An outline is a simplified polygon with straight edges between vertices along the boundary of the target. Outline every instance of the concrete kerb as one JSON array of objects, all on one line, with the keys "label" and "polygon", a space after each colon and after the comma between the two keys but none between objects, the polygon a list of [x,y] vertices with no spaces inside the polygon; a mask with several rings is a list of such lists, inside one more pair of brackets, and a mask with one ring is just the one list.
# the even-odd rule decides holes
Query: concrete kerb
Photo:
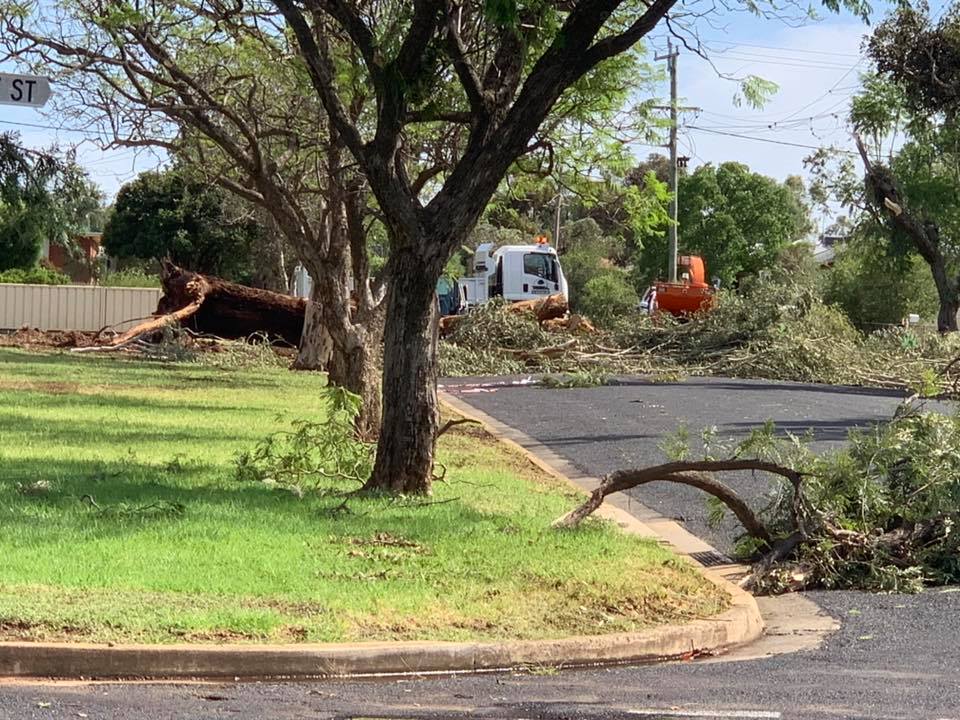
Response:
[{"label": "concrete kerb", "polygon": [[[118,645],[0,642],[0,677],[92,678],[220,678],[257,679],[467,673],[542,667],[578,667],[611,664],[645,663],[719,653],[754,641],[763,635],[764,624],[754,598],[726,579],[722,570],[702,569],[705,576],[731,594],[731,607],[719,615],[681,625],[666,625],[635,633],[574,637],[554,640],[475,643],[443,642],[374,642],[304,645]],[[579,486],[502,433],[471,408],[444,393],[442,400],[457,413],[480,421],[495,437],[516,448],[544,471]],[[605,507],[600,510],[627,531],[660,538],[657,531],[619,507]]]}]

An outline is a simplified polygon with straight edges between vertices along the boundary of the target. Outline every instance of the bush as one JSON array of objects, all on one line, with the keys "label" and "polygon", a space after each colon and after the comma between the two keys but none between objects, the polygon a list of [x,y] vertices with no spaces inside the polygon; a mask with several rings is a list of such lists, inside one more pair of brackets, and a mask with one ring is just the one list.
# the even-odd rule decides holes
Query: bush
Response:
[{"label": "bush", "polygon": [[627,281],[622,272],[612,269],[603,272],[589,280],[584,287],[583,296],[579,304],[582,313],[601,325],[609,325],[618,318],[635,314],[639,301],[636,291]]},{"label": "bush", "polygon": [[71,280],[67,275],[56,271],[41,267],[36,267],[28,270],[16,268],[5,271],[0,273],[0,283],[21,284],[60,285],[70,284]]},{"label": "bush", "polygon": [[866,332],[874,330],[879,326],[898,324],[910,313],[915,313],[926,319],[936,318],[939,307],[937,293],[929,268],[920,257],[888,258],[885,248],[868,240],[855,239],[847,246],[839,250],[832,268],[827,272],[824,283],[824,300],[842,309],[854,325]]},{"label": "bush", "polygon": [[108,273],[100,280],[99,284],[106,287],[151,288],[161,288],[160,278],[155,274],[149,273],[141,269],[136,269],[132,268]]}]

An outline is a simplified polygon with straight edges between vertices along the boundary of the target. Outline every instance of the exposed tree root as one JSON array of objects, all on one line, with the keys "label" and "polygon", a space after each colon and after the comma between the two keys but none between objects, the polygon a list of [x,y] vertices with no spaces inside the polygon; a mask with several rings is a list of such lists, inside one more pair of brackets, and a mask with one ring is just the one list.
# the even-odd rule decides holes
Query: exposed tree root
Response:
[{"label": "exposed tree root", "polygon": [[151,335],[167,327],[183,326],[190,330],[228,339],[239,339],[259,334],[297,346],[302,333],[306,306],[305,300],[264,290],[251,288],[189,271],[166,261],[162,264],[161,281],[164,292],[155,315],[96,348],[84,348],[85,351],[121,349],[137,339]]}]

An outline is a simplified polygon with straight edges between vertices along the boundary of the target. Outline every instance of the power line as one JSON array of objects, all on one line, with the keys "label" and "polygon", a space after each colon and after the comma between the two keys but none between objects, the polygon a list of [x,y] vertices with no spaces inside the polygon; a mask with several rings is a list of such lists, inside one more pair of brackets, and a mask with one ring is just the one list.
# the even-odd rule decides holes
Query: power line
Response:
[{"label": "power line", "polygon": [[845,53],[815,50],[777,46],[753,44],[735,41],[712,39],[703,40],[704,45],[715,44],[725,44],[734,47],[747,47],[792,52],[804,54],[833,56],[842,57],[848,57],[852,58],[859,57],[859,53]]},{"label": "power line", "polygon": [[97,131],[81,129],[60,127],[31,123],[19,122],[0,120],[1,124],[38,129],[52,130],[60,132],[67,132],[91,135],[99,138],[104,137],[103,133]]},{"label": "power line", "polygon": [[[821,146],[817,146],[778,140],[767,138],[762,138],[719,130],[712,129],[691,125],[686,125],[683,127],[693,130],[714,134],[767,143],[800,148],[817,150],[822,149]],[[852,151],[835,150],[835,152],[845,154],[854,155]]]},{"label": "power line", "polygon": [[[837,112],[825,112],[811,116],[784,121],[759,121],[751,122],[745,119],[743,122],[711,121],[716,127],[729,130],[754,130],[758,132],[778,131],[799,130],[813,121],[831,118],[838,119],[841,115]],[[703,113],[716,117],[731,117],[705,111]],[[840,102],[845,102],[847,97]]]},{"label": "power line", "polygon": [[728,59],[751,63],[762,63],[771,65],[811,69],[844,70],[849,66],[838,61],[822,61],[818,62],[812,59],[802,58],[794,58],[728,50],[714,51],[717,56]]},{"label": "power line", "polygon": [[785,121],[793,117],[819,102],[834,92],[847,77],[862,64],[865,58],[860,56],[860,59],[852,66],[823,94],[811,102],[795,111],[782,119]]}]

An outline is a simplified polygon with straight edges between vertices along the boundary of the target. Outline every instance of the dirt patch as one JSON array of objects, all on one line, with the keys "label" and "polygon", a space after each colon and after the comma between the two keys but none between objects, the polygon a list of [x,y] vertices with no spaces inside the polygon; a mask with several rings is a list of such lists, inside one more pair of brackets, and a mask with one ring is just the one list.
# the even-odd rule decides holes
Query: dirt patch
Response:
[{"label": "dirt patch", "polygon": [[225,629],[190,632],[175,630],[170,631],[176,636],[187,642],[206,643],[223,643],[248,642],[264,639],[261,637],[251,633],[246,633]]},{"label": "dirt patch", "polygon": [[82,386],[77,383],[56,382],[44,381],[14,381],[0,380],[0,390],[26,390],[46,393],[51,394],[77,394],[83,391]]},{"label": "dirt patch", "polygon": [[33,328],[24,327],[12,332],[0,332],[0,347],[13,347],[29,349],[88,347],[94,344],[95,332],[77,331],[44,331]]},{"label": "dirt patch", "polygon": [[73,625],[56,625],[13,618],[0,619],[0,640],[7,641],[82,641],[87,632],[84,628]]},{"label": "dirt patch", "polygon": [[327,613],[328,609],[322,605],[314,603],[304,602],[292,602],[280,600],[275,600],[267,598],[259,598],[257,599],[248,599],[241,602],[241,606],[248,609],[267,609],[276,611],[285,615],[296,617],[316,617]]},{"label": "dirt patch", "polygon": [[307,642],[309,635],[307,629],[301,626],[286,626],[279,632],[287,641],[298,643]]}]

